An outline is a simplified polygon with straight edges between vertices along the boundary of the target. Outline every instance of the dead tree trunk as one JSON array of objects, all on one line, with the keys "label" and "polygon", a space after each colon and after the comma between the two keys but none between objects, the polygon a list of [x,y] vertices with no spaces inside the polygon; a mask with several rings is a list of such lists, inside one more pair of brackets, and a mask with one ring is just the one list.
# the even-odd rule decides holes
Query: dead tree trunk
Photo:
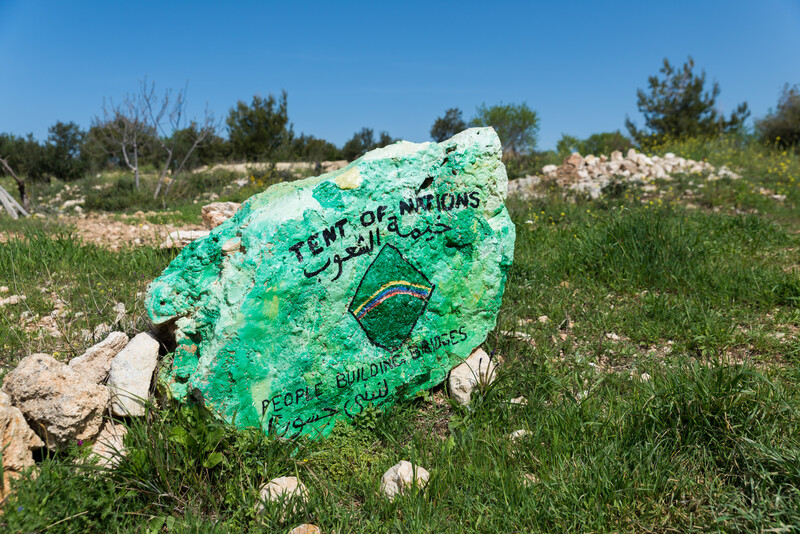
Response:
[{"label": "dead tree trunk", "polygon": [[[25,182],[19,178],[8,163],[4,158],[0,158],[0,163],[6,171],[17,183],[17,189],[19,192],[19,196],[22,201],[22,206],[4,189],[0,186],[0,198],[4,207],[11,217],[16,218],[15,208],[19,213],[27,218],[30,207],[30,202],[28,196],[25,192]],[[3,195],[8,198],[3,199]]]}]

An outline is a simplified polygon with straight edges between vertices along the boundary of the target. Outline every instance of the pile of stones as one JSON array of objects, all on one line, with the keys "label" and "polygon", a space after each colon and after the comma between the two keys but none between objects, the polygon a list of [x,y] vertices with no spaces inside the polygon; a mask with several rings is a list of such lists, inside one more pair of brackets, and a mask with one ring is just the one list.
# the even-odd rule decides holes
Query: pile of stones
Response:
[{"label": "pile of stones", "polygon": [[131,340],[123,332],[112,332],[102,341],[67,363],[60,362],[48,354],[32,354],[22,359],[16,368],[5,376],[0,393],[0,445],[3,463],[2,498],[8,494],[10,480],[21,476],[23,469],[34,466],[33,451],[44,446],[53,451],[61,450],[72,444],[93,443],[91,456],[102,466],[114,467],[124,453],[123,440],[127,428],[112,418],[141,416],[145,412],[144,401],[148,398],[153,374],[158,360],[159,344],[149,333],[140,333]]},{"label": "pile of stones", "polygon": [[[0,449],[2,453],[3,477],[0,489],[0,503],[10,492],[10,480],[21,477],[24,470],[34,466],[33,451],[42,447],[57,451],[74,444],[93,443],[89,459],[104,467],[115,467],[125,453],[124,439],[128,429],[118,419],[144,415],[159,354],[159,342],[148,333],[140,333],[130,340],[123,332],[111,332],[106,339],[64,364],[47,354],[37,353],[26,357],[4,378],[0,395]],[[466,360],[451,371],[448,380],[450,397],[458,404],[468,407],[473,391],[490,385],[495,380],[496,366],[486,352],[478,347]],[[391,500],[413,486],[423,489],[430,475],[428,471],[403,460],[388,470],[381,479],[381,493]],[[308,491],[296,477],[280,477],[269,481],[260,489],[263,501],[283,501],[289,498],[306,502]]]},{"label": "pile of stones", "polygon": [[560,188],[589,195],[592,199],[601,196],[603,189],[615,181],[629,182],[635,184],[645,184],[658,180],[671,180],[671,174],[707,174],[707,180],[712,181],[722,178],[739,179],[740,175],[723,166],[718,169],[707,162],[679,157],[672,153],[667,153],[664,157],[656,156],[648,156],[631,148],[624,157],[620,151],[614,151],[610,156],[602,155],[598,157],[593,155],[582,156],[575,152],[565,159],[561,165],[548,165],[542,168],[542,176],[530,176],[509,182],[508,193],[525,198],[533,195],[533,186],[545,182],[556,183]]}]

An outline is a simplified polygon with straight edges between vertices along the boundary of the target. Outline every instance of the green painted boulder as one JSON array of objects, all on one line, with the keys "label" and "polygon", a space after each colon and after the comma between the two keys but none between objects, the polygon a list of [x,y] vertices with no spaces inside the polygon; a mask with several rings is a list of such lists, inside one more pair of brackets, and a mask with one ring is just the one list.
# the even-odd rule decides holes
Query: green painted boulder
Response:
[{"label": "green painted boulder", "polygon": [[151,322],[174,335],[175,351],[165,362],[161,377],[178,400],[200,392],[206,403],[238,426],[261,426],[265,432],[286,436],[326,434],[337,420],[350,420],[369,406],[384,407],[444,381],[450,369],[464,360],[494,328],[513,254],[515,229],[504,204],[508,184],[498,137],[492,128],[469,129],[442,143],[399,143],[371,152],[341,170],[300,181],[277,184],[246,201],[238,212],[206,237],[191,243],[149,287],[146,303]]}]

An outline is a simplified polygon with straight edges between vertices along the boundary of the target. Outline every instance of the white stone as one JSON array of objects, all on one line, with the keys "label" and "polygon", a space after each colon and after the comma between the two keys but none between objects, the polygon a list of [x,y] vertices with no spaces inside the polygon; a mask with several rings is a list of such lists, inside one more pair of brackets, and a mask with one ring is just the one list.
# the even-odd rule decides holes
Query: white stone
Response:
[{"label": "white stone", "polygon": [[545,165],[542,169],[543,174],[546,176],[553,176],[555,175],[558,168],[556,165],[551,164],[549,165]]},{"label": "white stone", "polygon": [[222,250],[223,254],[231,254],[240,250],[241,250],[241,238],[238,237],[227,240],[222,246]]},{"label": "white stone", "polygon": [[[261,500],[256,508],[258,512],[264,511],[264,502],[279,502],[283,501],[287,506],[292,503],[292,510],[296,513],[298,504],[306,503],[308,499],[308,492],[306,488],[298,478],[293,476],[286,476],[272,479],[260,489],[260,494]],[[285,517],[288,507],[285,507],[281,516]]]},{"label": "white stone", "polygon": [[510,400],[510,403],[513,404],[518,405],[525,406],[528,404],[527,399],[523,396],[519,396],[521,397],[514,398]]},{"label": "white stone", "polygon": [[483,349],[478,348],[461,364],[451,370],[448,383],[450,396],[460,405],[465,406],[469,404],[472,392],[477,386],[485,387],[495,380],[495,365]]},{"label": "white stone", "polygon": [[26,300],[27,297],[24,295],[12,295],[8,297],[0,300],[0,307],[3,307],[7,305],[14,305]]},{"label": "white stone", "polygon": [[237,210],[241,207],[241,204],[234,202],[216,202],[206,205],[201,208],[201,217],[205,226],[210,230],[218,226],[234,215]]},{"label": "white stone", "polygon": [[576,168],[584,166],[584,159],[579,153],[575,152],[566,158],[565,163],[575,166]]},{"label": "white stone", "polygon": [[71,368],[77,372],[86,380],[98,384],[104,382],[108,376],[112,358],[123,349],[129,340],[128,336],[121,332],[111,332],[105,340],[91,347],[87,350],[82,355],[70,360],[68,364]]},{"label": "white stone", "polygon": [[23,469],[34,465],[32,451],[43,446],[43,442],[29,427],[21,411],[17,408],[12,406],[10,396],[0,390],[0,457],[2,461],[3,475],[0,479],[0,502],[10,493],[10,482],[12,478],[19,478]]},{"label": "white stone", "polygon": [[413,466],[410,462],[403,460],[386,471],[381,478],[380,492],[390,500],[392,500],[399,494],[414,486],[424,490],[431,474],[425,469],[419,466]]},{"label": "white stone", "polygon": [[142,402],[147,399],[154,370],[157,364],[159,344],[149,333],[140,333],[131,340],[111,361],[108,384],[113,396],[112,410],[115,415],[122,416],[126,415],[139,416],[144,415],[144,407]]},{"label": "white stone", "polygon": [[193,241],[207,236],[211,232],[202,230],[177,230],[168,234],[165,240],[160,245],[161,250],[162,249],[176,248],[181,249]]},{"label": "white stone", "polygon": [[288,534],[321,534],[320,528],[315,525],[311,524],[302,524],[292,529]]},{"label": "white stone", "polygon": [[10,396],[12,404],[20,409],[35,431],[51,449],[58,449],[74,441],[92,439],[98,434],[102,423],[102,417],[109,405],[110,395],[108,388],[88,381],[72,368],[46,354],[35,354],[23,358],[15,369],[5,376],[2,389]]},{"label": "white stone", "polygon": [[529,431],[524,429],[520,429],[513,432],[507,437],[513,441],[515,441],[533,434]]},{"label": "white stone", "polygon": [[124,438],[128,430],[123,424],[115,424],[110,420],[106,420],[92,448],[92,452],[90,457],[96,458],[99,466],[106,467],[115,467],[125,455]]},{"label": "white stone", "polygon": [[623,161],[623,157],[621,152],[617,150],[618,151],[613,151],[611,155],[611,162],[621,162]]}]

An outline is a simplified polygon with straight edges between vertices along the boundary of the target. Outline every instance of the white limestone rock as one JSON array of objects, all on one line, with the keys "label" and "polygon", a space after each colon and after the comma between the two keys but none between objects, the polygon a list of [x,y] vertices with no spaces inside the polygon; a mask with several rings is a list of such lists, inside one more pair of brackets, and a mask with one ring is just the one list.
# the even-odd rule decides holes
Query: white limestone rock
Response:
[{"label": "white limestone rock", "polygon": [[425,469],[419,466],[414,466],[410,462],[403,460],[393,466],[385,472],[381,479],[380,492],[390,500],[392,500],[399,494],[414,486],[424,489],[430,477],[430,473]]},{"label": "white limestone rock", "polygon": [[77,372],[87,381],[99,384],[104,382],[107,378],[109,373],[112,358],[124,348],[129,340],[128,336],[121,332],[111,332],[103,341],[93,346],[87,350],[82,355],[70,360],[68,364],[71,368]]},{"label": "white limestone rock", "polygon": [[3,475],[0,479],[0,502],[10,493],[10,480],[20,477],[23,469],[34,465],[32,451],[43,446],[43,442],[29,427],[21,411],[11,405],[11,397],[0,390],[0,458],[2,458]]},{"label": "white limestone rock", "polygon": [[92,439],[98,434],[102,423],[102,417],[109,405],[110,395],[108,388],[86,380],[75,370],[46,354],[33,354],[23,359],[16,368],[5,377],[2,388],[10,397],[12,404],[17,407],[32,424],[33,429],[45,442],[50,449],[59,449],[73,441]]},{"label": "white limestone rock", "polygon": [[282,516],[284,518],[290,504],[292,507],[292,511],[296,512],[299,504],[305,504],[308,500],[308,491],[301,481],[297,477],[291,476],[273,478],[260,489],[261,502],[257,506],[257,512],[261,512],[265,509],[264,502],[279,502],[283,501],[286,506],[283,511]]},{"label": "white limestone rock", "polygon": [[123,424],[115,424],[110,420],[106,420],[92,448],[91,457],[95,457],[99,466],[106,467],[115,467],[125,455],[124,438],[128,430]]},{"label": "white limestone rock", "polygon": [[234,215],[237,210],[241,207],[241,204],[234,202],[216,202],[206,205],[201,208],[201,217],[205,226],[210,230],[218,226]]},{"label": "white limestone rock", "polygon": [[485,387],[495,380],[495,365],[483,349],[478,348],[461,364],[451,370],[448,383],[450,396],[460,405],[465,406],[469,404],[472,392],[477,386]]},{"label": "white limestone rock", "polygon": [[122,416],[139,416],[144,415],[144,406],[142,401],[147,399],[153,374],[157,363],[159,344],[149,333],[141,333],[136,336],[112,359],[109,374],[108,385],[113,396],[112,410],[115,415]]},{"label": "white limestone rock", "polygon": [[515,441],[526,437],[533,434],[529,431],[524,429],[520,429],[513,432],[508,436],[508,439]]},{"label": "white limestone rock", "polygon": [[210,231],[198,230],[177,230],[168,234],[165,240],[160,245],[160,249],[165,249],[176,248],[181,249],[195,240],[209,235]]}]

